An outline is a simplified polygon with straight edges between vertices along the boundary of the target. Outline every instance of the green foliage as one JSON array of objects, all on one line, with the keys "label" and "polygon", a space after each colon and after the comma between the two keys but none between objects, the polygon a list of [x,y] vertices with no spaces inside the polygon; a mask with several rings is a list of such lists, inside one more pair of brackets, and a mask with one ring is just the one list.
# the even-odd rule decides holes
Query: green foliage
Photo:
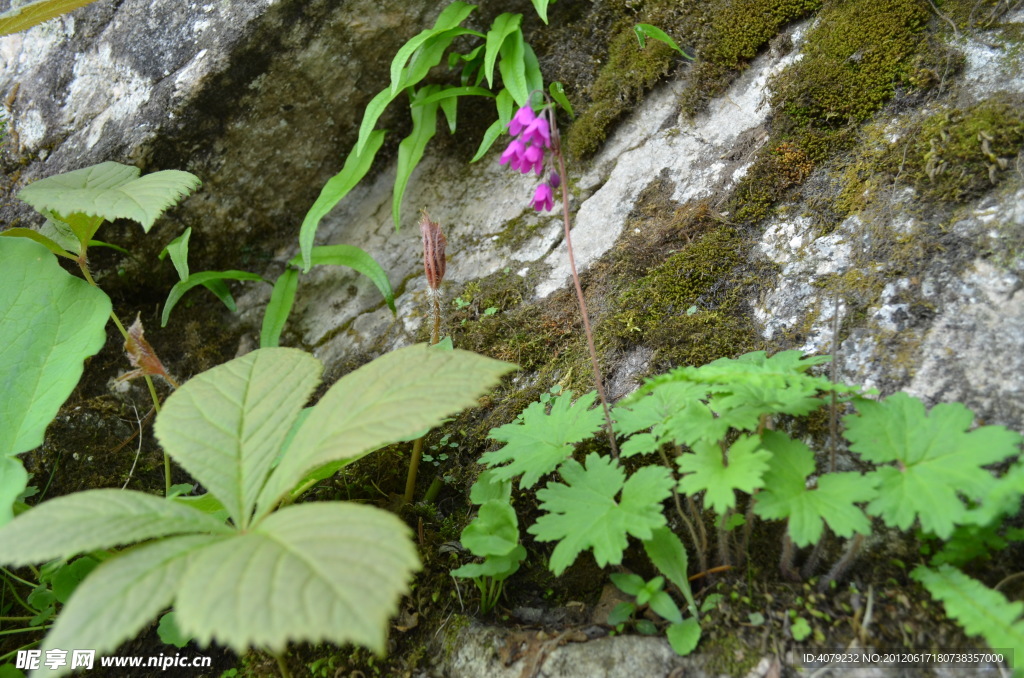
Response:
[{"label": "green foliage", "polygon": [[519,526],[517,514],[510,503],[511,482],[496,479],[493,470],[482,473],[471,489],[471,501],[480,506],[477,516],[462,532],[460,539],[463,546],[476,556],[484,559],[483,563],[469,563],[451,572],[452,576],[473,579],[481,594],[481,612],[487,614],[497,603],[503,589],[503,582],[518,570],[521,562],[526,556],[526,549],[519,544]]},{"label": "green foliage", "polygon": [[850,449],[866,460],[880,466],[870,475],[878,484],[878,495],[868,506],[869,513],[880,516],[887,524],[906,530],[917,519],[925,530],[944,538],[950,537],[955,525],[963,522],[970,508],[960,497],[979,500],[994,489],[999,481],[984,467],[1018,454],[1022,436],[1001,426],[984,426],[968,432],[975,415],[960,403],[936,405],[928,414],[920,401],[904,393],[897,393],[882,402],[863,400],[857,403],[858,414],[845,417],[846,436],[851,442]]},{"label": "green foliage", "polygon": [[190,173],[176,170],[163,170],[141,177],[139,168],[112,162],[104,162],[96,165],[35,181],[23,189],[17,196],[41,213],[68,224],[77,237],[84,251],[102,221],[125,218],[137,221],[147,233],[158,217],[169,207],[199,187],[200,180]]},{"label": "green foliage", "polygon": [[439,352],[420,345],[393,352],[351,373],[332,386],[288,440],[306,400],[319,381],[321,366],[315,358],[294,349],[260,349],[199,375],[171,394],[157,418],[154,431],[167,452],[222,504],[230,516],[228,524],[193,505],[131,491],[93,490],[60,497],[23,513],[0,530],[0,551],[6,564],[21,565],[144,541],[102,563],[77,588],[44,643],[44,649],[85,646],[107,653],[172,603],[179,630],[205,646],[215,639],[239,652],[256,645],[280,653],[289,640],[352,642],[382,652],[388,619],[419,561],[405,525],[394,516],[376,508],[340,502],[325,502],[277,507],[307,473],[326,464],[355,458],[413,433],[471,404],[511,366],[463,351]]},{"label": "green foliage", "polygon": [[[520,14],[504,13],[495,18],[486,35],[460,26],[477,7],[457,0],[443,9],[433,26],[420,32],[398,50],[390,66],[390,83],[367,103],[355,145],[341,172],[329,181],[304,219],[300,234],[304,273],[309,271],[312,248],[318,223],[367,173],[386,133],[374,128],[387,107],[404,92],[408,97],[412,119],[412,132],[399,143],[398,164],[392,202],[392,214],[396,230],[400,227],[403,196],[411,176],[436,132],[438,108],[442,110],[452,133],[457,130],[457,101],[460,96],[486,96],[495,99],[498,118],[488,129],[473,160],[482,158],[511,119],[513,105],[528,105],[532,91],[543,90],[543,81],[536,56],[530,46],[523,41]],[[423,83],[433,67],[439,65],[455,39],[461,36],[472,36],[485,42],[466,53],[451,52],[448,56],[448,68],[462,67],[459,87]],[[495,65],[501,76],[503,88],[496,93],[479,86],[484,80],[493,88]],[[538,13],[546,20],[547,0],[534,0]]]},{"label": "green foliage", "polygon": [[545,512],[529,530],[540,541],[558,541],[550,560],[550,568],[557,575],[561,574],[583,550],[593,548],[595,558],[599,565],[620,563],[627,544],[627,534],[643,540],[653,537],[653,530],[666,524],[660,503],[670,495],[672,480],[666,468],[651,466],[642,468],[628,478],[616,461],[590,453],[584,465],[570,459],[562,464],[559,472],[565,484],[551,482],[536,494]]},{"label": "green foliage", "polygon": [[8,10],[0,15],[0,35],[6,35],[25,30],[34,26],[83,6],[90,4],[93,0],[35,0]]},{"label": "green foliage", "polygon": [[484,454],[479,461],[494,469],[494,477],[500,480],[507,480],[521,475],[520,488],[533,487],[541,477],[552,472],[572,454],[574,444],[593,436],[603,424],[603,416],[599,408],[594,408],[596,392],[585,394],[573,404],[571,390],[556,396],[543,395],[540,401],[531,404],[511,423],[492,430],[489,437],[507,444],[501,448]]},{"label": "green foliage", "polygon": [[762,445],[773,454],[768,469],[763,478],[764,488],[757,498],[755,513],[765,519],[788,519],[789,536],[797,546],[805,546],[819,542],[823,531],[823,523],[827,523],[834,533],[843,537],[870,533],[871,526],[862,509],[856,506],[875,498],[877,479],[854,472],[826,474],[819,478],[815,489],[808,488],[807,481],[815,469],[814,452],[803,443],[775,431],[766,431],[762,436]]},{"label": "green foliage", "polygon": [[45,430],[77,383],[83,371],[83,361],[100,350],[106,340],[105,325],[111,310],[110,300],[102,291],[65,272],[42,245],[23,238],[0,238],[0,259],[3,263],[4,283],[0,292],[0,424],[0,526],[11,519],[11,504],[26,488],[28,476],[15,455],[42,445]]},{"label": "green foliage", "polygon": [[686,54],[671,37],[658,27],[645,23],[639,23],[634,26],[634,32],[641,48],[645,48],[645,38],[655,39],[664,43],[676,51],[682,56],[693,62],[693,58]]},{"label": "green foliage", "polygon": [[679,482],[679,489],[690,494],[705,491],[705,503],[721,514],[735,507],[736,497],[734,491],[738,490],[750,493],[764,485],[763,479],[772,455],[768,450],[762,449],[760,439],[755,436],[742,436],[725,451],[718,444],[701,441],[694,446],[692,454],[685,454],[677,460],[680,471],[685,474]]},{"label": "green foliage", "polygon": [[920,565],[911,572],[911,577],[921,583],[933,597],[943,602],[948,616],[957,621],[969,635],[981,635],[991,648],[1013,648],[1019,653],[1024,647],[1024,603],[1008,601],[1001,593],[986,586],[949,565],[942,565],[934,569]]},{"label": "green foliage", "polygon": [[[357,247],[347,245],[313,246],[309,253],[309,265],[320,265],[344,266],[352,269],[368,278],[381,293],[390,310],[395,314],[394,294],[385,271],[368,253]],[[278,346],[281,333],[293,306],[297,289],[300,268],[303,264],[303,257],[301,253],[290,260],[285,270],[274,284],[270,301],[265,311],[261,332],[260,346],[264,348]]]}]

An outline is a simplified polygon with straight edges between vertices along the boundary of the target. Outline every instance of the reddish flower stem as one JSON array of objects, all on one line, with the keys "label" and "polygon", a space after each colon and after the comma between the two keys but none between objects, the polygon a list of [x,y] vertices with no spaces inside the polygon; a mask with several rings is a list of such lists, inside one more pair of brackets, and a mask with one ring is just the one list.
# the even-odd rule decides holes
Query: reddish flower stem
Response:
[{"label": "reddish flower stem", "polygon": [[560,135],[558,130],[553,107],[548,107],[552,152],[557,159],[562,197],[564,234],[572,277],[584,327],[595,384],[602,406],[606,422],[606,429],[612,454],[615,458],[619,457],[610,410],[604,389],[594,341],[585,300],[575,262],[571,238],[571,220],[569,208],[568,181],[560,141]]}]

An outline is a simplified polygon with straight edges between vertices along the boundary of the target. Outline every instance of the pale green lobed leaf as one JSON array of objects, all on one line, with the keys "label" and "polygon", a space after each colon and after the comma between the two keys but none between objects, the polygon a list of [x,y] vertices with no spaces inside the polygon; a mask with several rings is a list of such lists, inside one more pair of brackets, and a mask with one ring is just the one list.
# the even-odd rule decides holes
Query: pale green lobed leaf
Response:
[{"label": "pale green lobed leaf", "polygon": [[477,556],[504,556],[511,552],[519,543],[519,531],[518,520],[515,510],[507,501],[495,499],[484,502],[481,506],[477,515],[462,532],[460,539],[464,547]]},{"label": "pale green lobed leaf", "polygon": [[758,436],[743,436],[739,437],[728,449],[728,465],[724,464],[722,451],[717,444],[701,442],[694,446],[693,454],[685,454],[678,458],[677,462],[681,472],[687,474],[679,481],[679,489],[688,494],[694,494],[706,490],[705,503],[720,515],[736,505],[735,490],[750,493],[764,485],[763,477],[768,468],[771,452],[761,448]]},{"label": "pale green lobed leaf", "polygon": [[[44,658],[46,649],[95,649],[99,655],[108,653],[136,634],[170,604],[185,574],[188,563],[199,554],[227,538],[223,536],[189,535],[170,538],[133,548],[101,564],[79,585],[43,642]],[[54,672],[42,667],[33,676],[59,676],[70,672],[70,661]]]},{"label": "pale green lobed leaf", "polygon": [[0,562],[15,567],[61,558],[65,559],[81,553],[133,543],[141,540],[191,532],[230,533],[231,529],[206,513],[178,502],[130,490],[100,489],[70,494],[46,501],[21,514],[0,529]]},{"label": "pale green lobed leaf", "polygon": [[464,350],[444,351],[432,350],[423,343],[391,352],[352,372],[335,383],[316,406],[297,434],[284,458],[275,470],[260,496],[259,511],[264,514],[311,471],[335,461],[351,460],[435,425],[445,417],[477,404],[477,399],[495,385],[503,374],[515,369],[515,365],[487,358]]},{"label": "pale green lobed leaf", "polygon": [[571,390],[552,398],[550,404],[543,402],[532,402],[513,422],[494,429],[489,434],[489,438],[508,443],[500,449],[484,453],[479,462],[492,467],[495,479],[508,480],[522,474],[519,487],[526,488],[533,487],[541,477],[552,472],[572,454],[574,444],[592,437],[601,427],[604,419],[600,408],[595,408],[596,392],[589,392],[573,402]]},{"label": "pale green lobed leaf", "polygon": [[42,213],[50,211],[63,215],[78,213],[110,220],[125,218],[137,221],[147,233],[158,217],[169,207],[199,187],[201,183],[197,177],[187,172],[175,170],[163,170],[141,177],[139,168],[108,161],[89,167],[39,180],[28,185],[17,196]]},{"label": "pale green lobed leaf", "polygon": [[[627,544],[627,534],[643,540],[651,538],[655,529],[666,524],[660,503],[671,494],[672,479],[667,469],[659,466],[642,467],[627,480],[624,472],[616,461],[591,453],[586,460],[586,467],[571,459],[563,464],[560,471],[565,483],[550,483],[536,494],[546,512],[527,530],[541,541],[559,541],[550,558],[549,566],[554,574],[559,575],[574,562],[581,551],[591,548],[599,566],[620,563]],[[621,490],[621,500],[616,499]]]},{"label": "pale green lobed leaf", "polygon": [[0,266],[3,272],[3,282],[0,286],[0,377],[0,456],[8,456],[28,451],[42,444],[46,428],[76,385],[84,370],[83,361],[100,350],[106,341],[105,325],[111,310],[111,301],[101,290],[65,272],[45,247],[27,238],[0,238]]},{"label": "pale green lobed leaf", "polygon": [[185,384],[168,398],[154,426],[155,434],[169,455],[224,504],[236,526],[244,528],[248,523],[258,495],[294,421],[319,381],[322,367],[314,357],[302,351],[286,348],[267,348],[254,351],[200,374]]},{"label": "pale green lobed leaf", "polygon": [[384,652],[388,618],[396,611],[398,600],[409,588],[410,576],[421,567],[408,527],[393,515],[373,507],[337,502],[292,505],[269,516],[247,533],[215,544],[197,554],[179,588],[175,606],[179,628],[205,646],[213,640],[240,653],[255,646],[280,653],[290,641],[354,643],[380,653]]},{"label": "pale green lobed leaf", "polygon": [[876,494],[874,478],[856,473],[828,473],[818,478],[816,489],[808,489],[805,482],[815,468],[813,451],[802,442],[775,431],[766,431],[762,436],[762,446],[772,453],[769,469],[764,476],[764,489],[757,495],[754,513],[766,519],[789,519],[788,531],[796,546],[806,546],[817,542],[823,533],[823,521],[840,537],[851,537],[854,533],[869,534],[872,526],[864,513],[856,504],[870,501]]},{"label": "pale green lobed leaf", "polygon": [[947,539],[956,525],[966,520],[968,508],[961,496],[977,501],[985,498],[998,481],[984,466],[1019,454],[1021,435],[1000,426],[984,426],[968,432],[975,415],[960,403],[937,405],[926,413],[923,402],[904,393],[896,393],[883,401],[857,400],[858,414],[844,417],[845,437],[851,441],[850,449],[876,465],[894,461],[898,466],[883,466],[870,474],[878,482],[879,494],[868,506],[869,513],[880,516],[889,525],[907,530],[917,518],[923,529]]}]

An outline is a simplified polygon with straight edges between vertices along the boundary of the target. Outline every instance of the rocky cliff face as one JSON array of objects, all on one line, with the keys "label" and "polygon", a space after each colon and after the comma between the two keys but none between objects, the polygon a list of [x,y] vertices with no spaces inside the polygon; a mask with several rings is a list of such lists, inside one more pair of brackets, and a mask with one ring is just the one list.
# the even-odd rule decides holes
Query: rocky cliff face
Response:
[{"label": "rocky cliff face", "polygon": [[[941,14],[919,1],[847,2],[724,0],[689,9],[685,2],[560,2],[552,7],[550,29],[531,19],[528,31],[548,78],[564,80],[582,116],[567,126],[576,254],[592,309],[601,357],[614,395],[623,395],[656,371],[762,348],[836,354],[838,378],[889,393],[903,388],[932,402],[962,400],[986,422],[1024,429],[1024,54],[1019,43],[1024,12],[1016,2],[947,2]],[[188,3],[144,0],[100,1],[67,17],[0,41],[0,84],[8,119],[1,216],[8,225],[24,225],[30,214],[12,198],[27,181],[105,160],[136,163],[145,170],[181,168],[201,176],[205,188],[171,213],[149,237],[121,228],[136,256],[109,264],[146,288],[170,287],[172,269],[155,265],[155,253],[188,225],[193,227],[193,268],[246,268],[273,280],[296,252],[298,225],[326,179],[343,164],[366,103],[387,82],[387,66],[401,42],[431,23],[441,7],[426,1],[232,0]],[[409,183],[401,231],[392,225],[393,143],[378,160],[379,168],[322,222],[317,243],[362,246],[385,267],[398,294],[398,315],[392,316],[368,282],[342,270],[320,268],[303,276],[284,342],[314,351],[336,375],[373,355],[424,336],[425,293],[415,213],[426,208],[448,233],[447,322],[456,344],[519,362],[526,370],[517,382],[533,395],[555,383],[589,389],[587,363],[576,325],[560,218],[529,207],[533,182],[498,166],[496,152],[476,165],[467,165],[484,122],[470,108],[460,138],[438,139]],[[638,20],[658,22],[698,51],[694,67],[656,46],[639,53],[627,29]],[[247,288],[228,323],[250,346],[255,340],[270,286]],[[480,29],[499,11],[532,12],[529,3],[485,3],[477,20]],[[409,124],[397,103],[382,123],[400,131]]]}]

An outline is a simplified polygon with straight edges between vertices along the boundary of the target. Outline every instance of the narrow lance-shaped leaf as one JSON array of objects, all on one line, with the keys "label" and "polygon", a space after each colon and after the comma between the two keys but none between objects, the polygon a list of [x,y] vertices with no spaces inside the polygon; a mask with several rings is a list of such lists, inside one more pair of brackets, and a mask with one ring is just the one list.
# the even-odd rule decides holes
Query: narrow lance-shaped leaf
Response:
[{"label": "narrow lance-shaped leaf", "polygon": [[188,244],[192,230],[189,226],[182,234],[174,239],[163,249],[157,257],[162,261],[166,255],[170,256],[173,265],[181,280],[186,280],[189,276],[188,253]]},{"label": "narrow lance-shaped leaf", "polygon": [[[412,107],[413,128],[409,136],[402,140],[399,145],[396,175],[392,204],[393,221],[397,232],[400,225],[402,199],[412,173],[422,158],[427,145],[436,133],[436,122],[438,102]],[[413,98],[414,102],[421,97],[428,96],[436,91],[436,86],[429,86],[420,90]]]},{"label": "narrow lance-shaped leaf", "polygon": [[161,315],[161,327],[165,327],[169,319],[170,313],[184,295],[196,286],[202,285],[211,289],[231,311],[235,311],[233,298],[229,294],[225,299],[223,295],[223,290],[212,286],[218,282],[222,284],[224,280],[254,281],[263,281],[262,277],[256,274],[237,270],[227,271],[207,271],[191,274],[187,279],[179,281],[170,290]]},{"label": "narrow lance-shaped leaf", "polygon": [[514,32],[503,42],[500,50],[501,54],[501,59],[498,64],[504,86],[508,90],[519,107],[528,105],[530,91],[527,83],[525,57],[525,44],[521,32]]},{"label": "narrow lance-shaped leaf", "polygon": [[246,528],[258,494],[283,443],[306,400],[319,381],[321,365],[313,356],[295,349],[268,348],[257,350],[203,373],[186,383],[169,397],[154,426],[155,433],[168,454],[221,501],[237,527]]},{"label": "narrow lance-shaped leaf", "polygon": [[39,180],[28,185],[17,196],[42,213],[51,211],[61,215],[81,214],[111,220],[122,218],[136,220],[147,233],[157,218],[169,207],[200,186],[200,180],[190,173],[176,170],[163,170],[140,177],[138,168],[113,162],[104,162],[93,166]]},{"label": "narrow lance-shaped leaf", "polygon": [[0,15],[0,35],[6,35],[24,30],[66,13],[95,1],[96,0],[37,0],[11,9]]},{"label": "narrow lance-shaped leaf", "polygon": [[0,456],[14,455],[42,445],[45,430],[77,383],[83,371],[83,361],[101,349],[106,339],[105,326],[111,310],[110,300],[102,291],[64,271],[46,248],[31,240],[20,238],[0,238],[0,261],[4,279],[0,289],[0,442]]},{"label": "narrow lance-shaped leaf", "polygon": [[[313,205],[307,213],[300,228],[299,240],[302,259],[302,270],[305,274],[312,266],[311,255],[317,228],[322,218],[334,208],[359,182],[368,172],[385,136],[385,132],[381,130],[372,131],[375,120],[369,126],[364,137],[362,129],[356,146],[346,159],[343,169],[325,184]],[[363,122],[365,126],[369,113],[369,104]],[[387,93],[382,91],[374,100]]]},{"label": "narrow lance-shaped leaf", "polygon": [[287,453],[273,473],[260,497],[258,514],[265,514],[310,471],[335,461],[352,459],[435,425],[444,417],[476,404],[476,399],[497,383],[500,376],[513,369],[513,365],[461,350],[447,351],[430,350],[426,345],[419,344],[389,353],[354,371],[336,382],[316,406],[296,435]]},{"label": "narrow lance-shaped leaf", "polygon": [[[373,257],[360,248],[348,245],[328,245],[314,247],[311,251],[310,262],[314,265],[325,265],[344,266],[352,269],[368,278],[379,290],[392,313],[396,312],[394,301],[394,295],[386,271]],[[290,260],[289,265],[296,266],[302,265],[301,254]]]},{"label": "narrow lance-shaped leaf", "polygon": [[293,307],[298,285],[299,271],[292,268],[286,268],[274,284],[270,299],[265,309],[260,338],[260,348],[266,348],[277,347],[285,324]]},{"label": "narrow lance-shaped leaf", "polygon": [[968,635],[981,635],[991,648],[1015,649],[1019,653],[1024,646],[1024,603],[1019,601],[1011,602],[1000,592],[989,588],[950,565],[943,565],[936,569],[929,568],[922,565],[911,571],[911,577],[921,583],[933,597],[943,602],[947,615],[961,625]]},{"label": "narrow lance-shaped leaf", "polygon": [[461,24],[477,7],[457,0],[450,4],[441,12],[432,28],[423,30],[419,34],[408,41],[399,49],[392,61],[390,69],[391,79],[391,95],[396,95],[401,88],[409,83],[403,82],[402,72],[410,58],[420,47],[430,39]]},{"label": "narrow lance-shaped leaf", "polygon": [[499,56],[501,47],[509,35],[519,30],[522,18],[522,14],[514,13],[503,13],[493,20],[491,29],[487,33],[485,48],[484,72],[489,87],[493,87],[493,73],[495,64]]}]

